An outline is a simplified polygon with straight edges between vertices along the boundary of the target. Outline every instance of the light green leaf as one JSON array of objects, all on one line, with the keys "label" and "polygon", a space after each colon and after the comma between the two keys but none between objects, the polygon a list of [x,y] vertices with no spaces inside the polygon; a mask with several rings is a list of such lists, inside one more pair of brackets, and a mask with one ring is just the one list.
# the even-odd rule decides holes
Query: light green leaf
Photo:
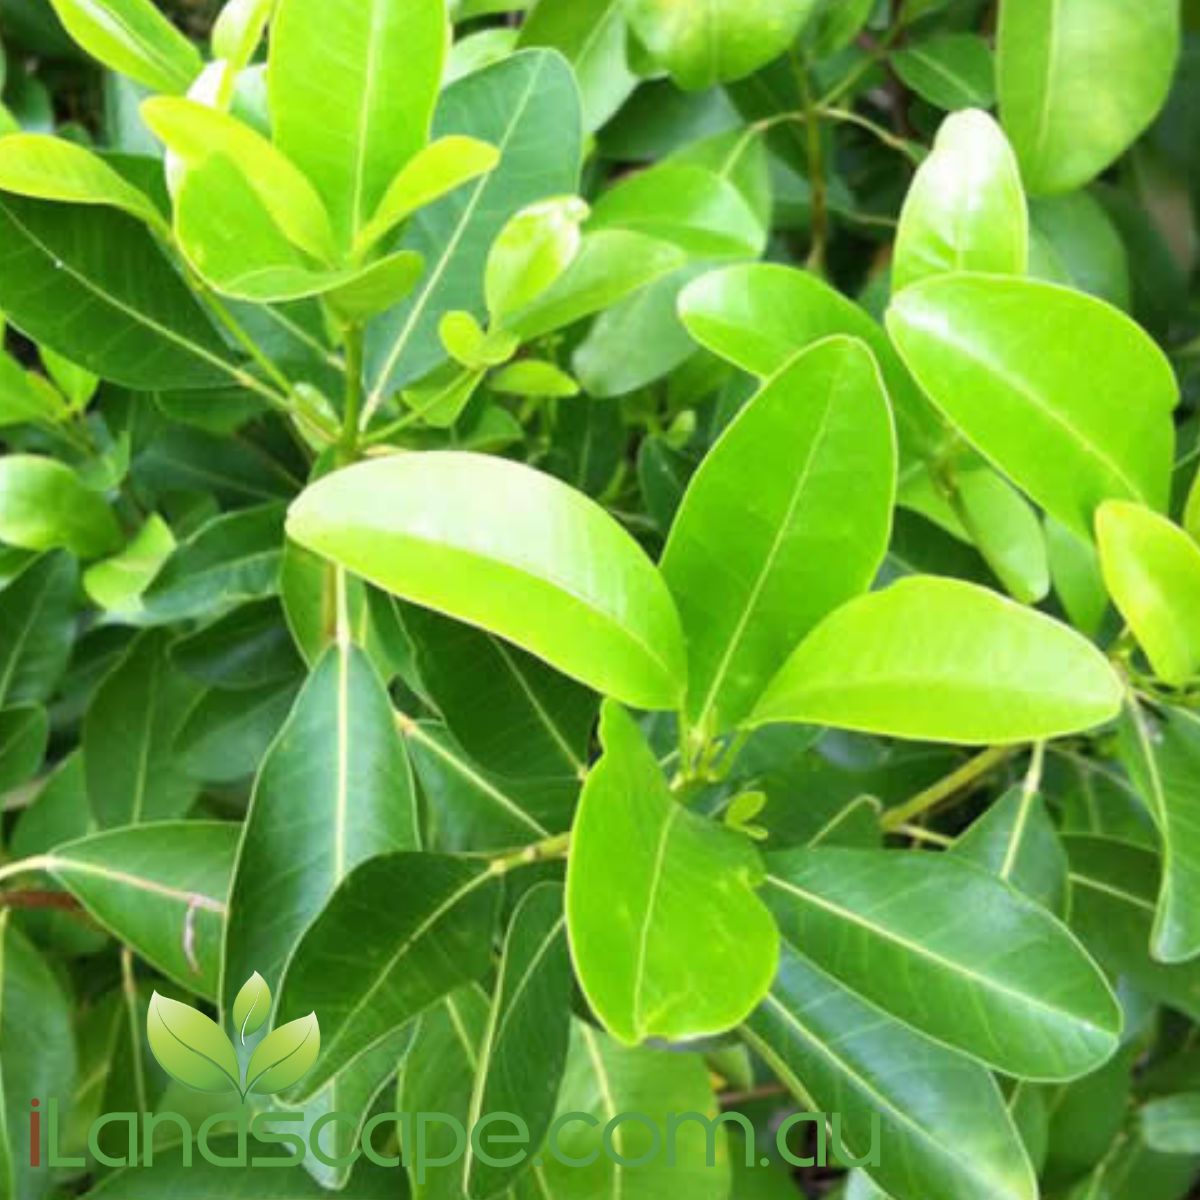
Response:
[{"label": "light green leaf", "polygon": [[932,152],[919,168],[905,200],[898,229],[892,277],[894,293],[931,276],[963,271],[1022,276],[1026,273],[1029,250],[1029,218],[1016,160],[1000,127],[985,112],[971,109],[946,118],[939,130]]},{"label": "light green leaf", "polygon": [[448,42],[448,26],[442,0],[280,0],[273,22],[269,63],[269,87],[276,145],[311,179],[329,211],[338,245],[347,250],[375,213],[397,174],[426,143]]},{"label": "light green leaf", "polygon": [[1046,546],[1050,571],[1055,592],[1074,627],[1093,638],[1099,633],[1108,609],[1108,598],[1095,547],[1090,540],[1083,540],[1053,518],[1047,516],[1044,521]]},{"label": "light green leaf", "polygon": [[685,262],[685,253],[667,242],[624,230],[607,230],[584,234],[577,255],[559,278],[531,304],[512,315],[503,325],[528,342],[617,304],[631,294],[671,273]]},{"label": "light green leaf", "polygon": [[246,1076],[247,1092],[269,1095],[289,1089],[299,1083],[316,1062],[320,1048],[320,1029],[314,1012],[273,1030],[256,1048],[248,1064]]},{"label": "light green leaf", "polygon": [[[396,853],[372,858],[350,873],[303,936],[291,960],[281,988],[278,1013],[284,1021],[312,1010],[320,1012],[324,1027],[322,1053],[304,1084],[302,1099],[312,1095],[408,1021],[454,989],[483,975],[489,966],[499,878],[484,861],[424,853]],[[392,915],[386,923],[367,918],[383,907]],[[348,959],[347,946],[355,947]]]},{"label": "light green leaf", "polygon": [[29,455],[11,454],[0,460],[0,540],[14,546],[38,551],[62,547],[81,558],[94,558],[116,549],[121,539],[120,528],[109,506],[99,494],[90,490],[70,467],[51,458]]},{"label": "light green leaf", "polygon": [[843,606],[818,626],[787,660],[749,719],[752,726],[781,721],[822,724],[893,736],[960,743],[1013,743],[1059,736],[1100,725],[1118,714],[1122,693],[1121,682],[1103,655],[1080,635],[1041,613],[1025,609],[975,584],[929,576],[913,576]]},{"label": "light green leaf", "polygon": [[232,1008],[232,1021],[244,1046],[247,1035],[253,1035],[267,1022],[272,1004],[272,995],[269,987],[261,975],[256,970],[238,992]]},{"label": "light green leaf", "polygon": [[34,383],[29,373],[10,355],[0,352],[0,428],[32,422],[56,422],[63,414],[62,399],[57,399]]},{"label": "light green leaf", "polygon": [[[470,1104],[468,1127],[475,1127],[483,1115],[500,1112],[516,1114],[527,1124],[530,1146],[541,1146],[554,1115],[556,1099],[566,1063],[570,1035],[572,976],[566,937],[562,887],[544,883],[529,890],[517,906],[509,926],[480,1055]],[[466,1196],[484,1200],[510,1186],[518,1175],[529,1169],[528,1161],[506,1168],[483,1162],[470,1147],[463,1161],[463,1189]],[[500,1146],[489,1146],[486,1133],[481,1141],[493,1156],[504,1154]]]},{"label": "light green leaf", "polygon": [[48,375],[67,401],[71,409],[76,412],[82,412],[94,397],[100,382],[96,375],[45,346],[40,346],[39,356]]},{"label": "light green leaf", "polygon": [[70,358],[101,377],[138,390],[183,389],[244,382],[244,375],[195,297],[151,235],[139,222],[117,210],[4,196],[0,198],[0,307],[26,335]]},{"label": "light green leaf", "polygon": [[1044,800],[1035,788],[1026,785],[1011,788],[988,808],[954,843],[952,855],[990,872],[1032,898],[1057,915],[1063,915],[1066,906],[1068,863]]},{"label": "light green leaf", "polygon": [[651,1037],[680,1041],[721,1032],[743,1020],[765,994],[778,964],[778,940],[773,921],[753,890],[761,880],[761,863],[751,841],[690,812],[673,796],[652,753],[630,716],[610,701],[602,709],[600,739],[605,753],[588,776],[575,820],[568,864],[566,909],[574,969],[591,1007],[613,1036],[631,1046]]},{"label": "light green leaf", "polygon": [[1139,327],[1117,310],[1091,297],[1040,282],[971,275],[932,278],[905,290],[893,300],[886,322],[901,354],[928,395],[975,447],[1049,512],[1078,534],[1089,538],[1094,510],[1108,498],[1139,500],[1159,510],[1165,505],[1174,437],[1171,414],[1179,395],[1174,375],[1163,353]]},{"label": "light green leaf", "polygon": [[[865,1001],[801,953],[790,928],[785,925],[782,967],[765,1002],[750,1018],[742,1032],[804,1108],[837,1115],[842,1143],[858,1158],[866,1158],[873,1143],[878,1146],[878,1163],[869,1173],[896,1200],[958,1200],[967,1195],[1002,1200],[1036,1200],[1039,1189],[995,1081],[983,1066],[930,1040]],[[875,1200],[883,1198],[883,1191],[865,1194]]]},{"label": "light green leaf", "polygon": [[551,196],[574,193],[579,183],[581,129],[578,94],[569,66],[557,53],[537,50],[520,52],[453,85],[442,95],[434,132],[439,137],[464,134],[497,146],[502,157],[494,170],[414,215],[402,245],[422,254],[428,266],[423,285],[401,306],[375,322],[368,338],[369,411],[374,411],[396,388],[422,377],[445,358],[436,333],[441,314],[459,308],[481,318],[484,312],[483,273],[491,244],[510,217],[528,205]]},{"label": "light green leaf", "polygon": [[1135,698],[1130,698],[1121,729],[1121,757],[1131,780],[1159,828],[1163,849],[1162,876],[1149,943],[1152,956],[1163,963],[1180,963],[1200,956],[1200,850],[1195,833],[1200,824],[1200,796],[1195,785],[1200,765],[1200,717],[1181,707],[1164,708],[1160,721],[1143,709]]},{"label": "light green leaf", "polygon": [[404,300],[418,284],[424,270],[424,261],[419,254],[409,251],[397,251],[367,266],[328,292],[326,300],[342,317],[352,323],[363,323]]},{"label": "light green leaf", "polygon": [[569,196],[541,201],[524,209],[511,218],[497,236],[489,251],[484,278],[485,298],[492,321],[499,321],[534,302],[548,290],[566,270],[578,252],[581,240],[580,224],[588,217],[589,207],[577,197]]},{"label": "light green leaf", "polygon": [[893,407],[901,448],[912,453],[930,450],[946,439],[944,425],[916,385],[882,329],[865,312],[814,274],[775,264],[749,264],[706,273],[686,287],[679,298],[679,314],[691,337],[715,354],[760,377],[771,376],[801,350],[819,340],[838,334],[858,338],[867,344],[880,366]]},{"label": "light green leaf", "polygon": [[747,76],[785,51],[816,7],[817,0],[710,0],[702,6],[681,5],[673,0],[629,0],[625,11],[635,33],[655,60],[666,68],[681,88],[695,90]]},{"label": "light green leaf", "polygon": [[12,134],[0,140],[0,191],[40,199],[90,205],[106,205],[121,209],[160,232],[166,229],[166,222],[152,201],[97,155],[84,147],[61,138],[38,134]]},{"label": "light green leaf", "polygon": [[85,906],[96,920],[135,952],[186,990],[210,999],[216,996],[218,959],[225,917],[225,903],[239,838],[237,824],[201,821],[176,821],[104,831],[56,847],[45,859],[46,869]]},{"label": "light green leaf", "polygon": [[663,164],[622,180],[598,198],[589,225],[590,230],[621,229],[641,233],[677,246],[694,257],[715,259],[757,257],[765,247],[767,231],[733,182],[701,166]]},{"label": "light green leaf", "polygon": [[1190,1092],[1161,1097],[1149,1101],[1140,1111],[1141,1128],[1147,1145],[1152,1149],[1164,1154],[1187,1155],[1200,1154],[1200,1093]]},{"label": "light green leaf", "polygon": [[1145,0],[1135,5],[1113,0],[1008,0],[1000,7],[997,72],[1001,117],[1015,148],[1027,187],[1034,193],[1067,192],[1089,181],[1116,159],[1150,123],[1167,97],[1179,49],[1179,11],[1175,0]]},{"label": "light green leaf", "polygon": [[398,456],[363,464],[332,474],[309,488],[291,507],[288,536],[394,594],[494,632],[602,692],[644,708],[673,708],[682,693],[685,670],[683,641],[676,612],[661,578],[633,539],[593,502],[553,478],[512,462],[457,451]]},{"label": "light green leaf", "polygon": [[194,1090],[218,1093],[234,1090],[241,1094],[240,1073],[233,1045],[217,1024],[194,1008],[162,996],[155,990],[147,1014],[147,1040],[156,1060],[172,1078]]},{"label": "light green leaf", "polygon": [[771,377],[725,431],[693,477],[671,530],[660,568],[681,612],[689,653],[688,719],[705,737],[732,727],[748,714],[782,661],[823,617],[870,586],[887,550],[895,488],[896,452],[887,397],[875,361],[863,342],[839,337],[816,343]]},{"label": "light green leaf", "polygon": [[451,135],[439,138],[417,152],[400,170],[389,186],[369,222],[359,231],[353,248],[355,254],[362,254],[418,210],[495,169],[501,158],[498,148],[475,138],[461,135]]},{"label": "light green leaf", "polygon": [[213,26],[211,37],[213,57],[228,63],[235,70],[240,71],[250,63],[261,42],[268,23],[277,4],[277,0],[226,0]]},{"label": "light green leaf", "polygon": [[1081,1077],[1104,1063],[1118,1047],[1122,1013],[1100,970],[1063,925],[1038,904],[984,872],[946,855],[921,855],[892,851],[823,848],[783,852],[769,857],[766,895],[789,945],[803,946],[816,965],[868,1001],[927,1035],[1006,1073],[1035,1081]]},{"label": "light green leaf", "polygon": [[971,34],[950,33],[937,35],[911,43],[892,55],[891,62],[902,81],[928,102],[947,111],[991,107],[995,97],[995,70],[991,50],[984,38]]},{"label": "light green leaf", "polygon": [[149,0],[51,0],[55,12],[71,37],[99,62],[154,90],[175,94],[187,91],[200,72],[202,64],[198,51]]},{"label": "light green leaf", "polygon": [[1183,686],[1200,668],[1200,547],[1189,535],[1166,518],[1140,505],[1108,500],[1096,513],[1096,533],[1103,579],[1118,610],[1132,630],[1158,677],[1172,686]]},{"label": "light green leaf", "polygon": [[551,363],[539,360],[526,358],[513,363],[494,373],[489,380],[489,387],[494,391],[505,394],[550,399],[563,399],[578,395],[580,391],[579,385],[573,378]]},{"label": "light green leaf", "polygon": [[101,608],[114,613],[135,613],[140,607],[140,598],[177,546],[169,525],[153,513],[118,555],[92,565],[84,572],[83,585],[91,600]]},{"label": "light green leaf", "polygon": [[300,937],[350,871],[361,862],[382,853],[415,848],[419,845],[414,787],[407,758],[395,727],[386,691],[363,651],[340,640],[321,657],[258,771],[231,892],[231,911],[223,957],[222,1004],[224,1012],[236,1006],[235,988],[255,970],[279,980]]}]

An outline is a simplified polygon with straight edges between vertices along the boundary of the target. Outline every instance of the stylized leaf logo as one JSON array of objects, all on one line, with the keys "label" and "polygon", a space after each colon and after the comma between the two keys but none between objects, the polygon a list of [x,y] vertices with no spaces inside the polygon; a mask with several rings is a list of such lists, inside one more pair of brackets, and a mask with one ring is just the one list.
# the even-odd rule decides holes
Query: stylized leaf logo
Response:
[{"label": "stylized leaf logo", "polygon": [[298,1082],[311,1068],[318,1057],[320,1046],[320,1031],[315,1012],[272,1031],[256,1049],[251,1059],[247,1073],[247,1093],[273,1094],[285,1090]]},{"label": "stylized leaf logo", "polygon": [[269,987],[259,972],[254,972],[241,989],[235,999],[232,1013],[233,1023],[244,1046],[247,1038],[262,1027],[268,1017],[272,998]]},{"label": "stylized leaf logo", "polygon": [[154,992],[148,1009],[147,1034],[150,1047],[161,1066],[172,1078],[196,1090],[217,1093],[233,1089],[241,1093],[240,1072],[234,1048],[228,1037],[213,1020],[190,1006],[169,999]]}]

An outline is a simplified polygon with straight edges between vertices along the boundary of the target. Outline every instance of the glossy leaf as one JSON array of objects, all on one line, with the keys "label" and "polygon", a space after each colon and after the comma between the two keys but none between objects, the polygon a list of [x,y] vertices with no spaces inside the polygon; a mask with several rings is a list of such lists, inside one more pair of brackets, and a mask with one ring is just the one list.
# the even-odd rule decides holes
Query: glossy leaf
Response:
[{"label": "glossy leaf", "polygon": [[801,353],[770,379],[725,431],[693,477],[671,530],[660,568],[681,612],[689,651],[688,717],[704,733],[723,731],[746,717],[784,659],[824,616],[869,587],[884,556],[888,540],[895,479],[895,448],[887,397],[873,357],[861,342],[833,337]]},{"label": "glossy leaf", "polygon": [[489,251],[484,278],[485,299],[491,320],[499,321],[537,300],[562,275],[578,252],[581,240],[580,224],[588,215],[588,206],[576,197],[570,196],[541,201],[520,211],[500,231]]},{"label": "glossy leaf", "polygon": [[1016,160],[1002,130],[986,113],[973,109],[948,117],[940,129],[932,151],[918,170],[905,201],[897,236],[892,276],[894,292],[932,276],[962,271],[1024,276],[1029,256],[1029,219]]},{"label": "glossy leaf", "polygon": [[824,848],[779,853],[770,858],[766,895],[788,943],[803,946],[818,966],[868,1001],[920,1031],[1011,1075],[1037,1080],[1074,1078],[1098,1067],[1117,1049],[1121,1012],[1100,971],[1068,930],[1038,904],[974,867],[947,856],[930,857],[894,852]]},{"label": "glossy leaf", "polygon": [[[314,1009],[322,1019],[322,1053],[302,1088],[310,1096],[342,1070],[362,1057],[395,1030],[456,987],[483,975],[489,963],[498,876],[477,860],[430,854],[401,853],[378,856],[358,866],[341,884],[316,920],[306,929],[289,964],[280,992],[278,1017],[285,1022]],[[395,916],[385,924],[371,919],[382,905]],[[354,955],[347,959],[346,946],[354,945]]]},{"label": "glossy leaf", "polygon": [[120,540],[120,530],[112,511],[102,496],[88,488],[71,468],[51,458],[31,455],[10,454],[0,461],[0,540],[22,548],[40,551],[62,547],[82,558],[94,558],[117,547]]},{"label": "glossy leaf", "polygon": [[892,56],[891,62],[900,78],[925,100],[947,111],[991,107],[995,96],[995,73],[991,50],[984,39],[975,35],[950,33],[923,39],[906,46]]},{"label": "glossy leaf", "polygon": [[1002,5],[998,36],[998,87],[1002,119],[1018,155],[1026,183],[1032,192],[1066,192],[1092,179],[1118,157],[1154,117],[1167,94],[1179,49],[1179,16],[1172,0],[1151,0],[1133,7],[1116,0],[1032,0]]},{"label": "glossy leaf", "polygon": [[761,863],[750,841],[689,812],[672,795],[655,759],[629,715],[610,701],[602,711],[600,738],[605,753],[588,776],[574,824],[567,878],[567,920],[576,974],[592,1008],[610,1032],[627,1045],[653,1037],[681,1041],[726,1030],[741,1021],[765,994],[777,965],[778,943],[774,922],[753,891],[761,879]]},{"label": "glossy leaf", "polygon": [[446,44],[446,20],[442,0],[280,0],[273,23],[269,64],[269,84],[276,144],[312,181],[327,206],[339,244],[347,248],[372,217],[397,174],[427,142]]},{"label": "glossy leaf", "polygon": [[1157,676],[1172,686],[1181,686],[1200,669],[1200,548],[1183,530],[1152,510],[1127,502],[1110,501],[1101,506],[1096,515],[1096,535],[1104,581],[1117,608],[1137,638]]},{"label": "glossy leaf", "polygon": [[0,709],[0,788],[9,791],[24,783],[37,773],[45,757],[49,738],[49,720],[46,712],[40,705],[25,703]]},{"label": "glossy leaf", "polygon": [[803,641],[774,678],[749,720],[754,726],[777,721],[807,722],[903,737],[966,743],[1007,743],[1041,739],[1090,728],[1115,717],[1121,701],[1121,684],[1110,665],[1092,645],[1067,627],[972,584],[918,575],[851,602],[828,617]]},{"label": "glossy leaf", "polygon": [[1170,415],[1179,395],[1169,364],[1145,333],[1118,311],[1090,297],[1039,282],[968,275],[931,279],[906,290],[893,300],[887,324],[900,352],[925,391],[976,448],[1050,513],[1080,535],[1089,536],[1094,511],[1105,499],[1130,499],[1161,509],[1165,503],[1173,436]]},{"label": "glossy leaf", "polygon": [[249,63],[261,41],[268,22],[277,4],[277,0],[226,0],[213,26],[211,40],[214,57],[228,62],[237,69],[242,69]]},{"label": "glossy leaf", "polygon": [[176,547],[175,538],[169,526],[157,515],[152,514],[119,554],[91,565],[84,574],[83,585],[89,596],[99,607],[116,613],[132,613],[140,609],[140,596],[153,581]]},{"label": "glossy leaf", "polygon": [[54,692],[67,666],[71,648],[71,636],[74,626],[74,600],[78,577],[76,567],[69,555],[60,552],[42,557],[28,566],[0,595],[0,702],[45,701]]},{"label": "glossy leaf", "polygon": [[[679,620],[664,584],[631,537],[590,501],[550,477],[510,462],[457,452],[403,456],[364,464],[332,475],[314,485],[291,507],[288,536],[395,594],[499,634],[600,691],[646,708],[670,708],[681,695],[685,668]],[[569,547],[570,560],[560,557],[559,547]]]}]

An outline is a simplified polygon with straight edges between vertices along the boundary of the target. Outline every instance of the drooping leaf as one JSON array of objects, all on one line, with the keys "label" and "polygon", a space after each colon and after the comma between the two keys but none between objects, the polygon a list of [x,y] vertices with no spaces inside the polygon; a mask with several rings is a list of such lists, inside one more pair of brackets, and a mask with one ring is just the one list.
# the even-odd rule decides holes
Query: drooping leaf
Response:
[{"label": "drooping leaf", "polygon": [[1016,160],[1002,131],[990,116],[976,108],[949,116],[940,128],[932,151],[919,168],[905,200],[897,236],[892,278],[895,293],[930,276],[962,271],[1024,276],[1029,256],[1029,218]]},{"label": "drooping leaf", "polygon": [[1074,631],[1036,611],[1025,609],[977,585],[929,576],[913,576],[843,606],[822,622],[798,647],[774,678],[749,720],[754,726],[779,721],[805,722],[924,740],[997,744],[1043,739],[1093,727],[1116,716],[1122,696],[1121,682],[1101,652]]},{"label": "drooping leaf", "polygon": [[417,848],[419,841],[412,776],[386,692],[363,650],[340,641],[321,657],[259,770],[231,891],[231,910],[223,956],[222,1005],[227,1012],[236,1004],[235,992],[254,971],[279,980],[300,937],[355,866],[381,853]]},{"label": "drooping leaf", "polygon": [[47,869],[115,936],[189,992],[211,998],[216,997],[218,961],[225,917],[225,904],[240,832],[235,824],[200,821],[171,821],[104,831],[55,847],[47,858]]},{"label": "drooping leaf", "polygon": [[[469,1113],[471,1128],[486,1114],[501,1112],[519,1115],[529,1129],[530,1146],[541,1145],[553,1118],[566,1061],[570,1034],[571,969],[566,937],[562,888],[546,883],[530,890],[521,900],[510,923],[481,1051]],[[507,1168],[486,1162],[469,1150],[463,1161],[465,1195],[483,1200],[512,1185],[516,1177],[529,1169],[526,1161]],[[499,1147],[487,1147],[494,1158]]]},{"label": "drooping leaf", "polygon": [[120,529],[112,510],[100,494],[89,489],[74,470],[53,458],[10,453],[0,461],[0,539],[11,545],[38,551],[63,547],[80,558],[93,558],[116,549],[120,542]]},{"label": "drooping leaf", "polygon": [[1091,297],[1036,281],[965,275],[928,279],[895,297],[886,322],[900,352],[925,391],[976,448],[1055,517],[1081,536],[1090,537],[1093,512],[1106,498],[1136,500],[1160,510],[1165,504],[1173,441],[1171,412],[1179,396],[1174,376],[1162,352],[1139,327],[1115,309]]},{"label": "drooping leaf", "polygon": [[878,1132],[878,1165],[866,1169],[893,1200],[956,1200],[968,1194],[1007,1200],[1034,1200],[1038,1193],[1032,1171],[993,1078],[983,1066],[927,1038],[868,1003],[804,955],[786,926],[782,965],[768,997],[747,1023],[743,1033],[805,1107],[836,1115],[842,1142],[858,1159],[866,1158]]},{"label": "drooping leaf", "polygon": [[573,828],[567,876],[567,920],[576,974],[593,1010],[617,1039],[631,1045],[652,1037],[681,1041],[726,1030],[740,1022],[763,997],[777,966],[778,944],[774,923],[753,890],[761,880],[761,863],[751,841],[690,812],[672,795],[655,758],[630,716],[610,701],[602,710],[600,738],[605,752],[587,779]]},{"label": "drooping leaf", "polygon": [[1075,1078],[1099,1066],[1117,1049],[1122,1013],[1101,972],[1066,927],[1034,901],[978,869],[948,856],[918,856],[910,853],[823,848],[782,852],[769,858],[766,895],[788,943],[802,947],[818,966],[863,998],[929,1036],[1017,1077],[1038,1080]]},{"label": "drooping leaf", "polygon": [[394,594],[497,633],[600,691],[645,708],[670,708],[683,692],[684,650],[676,612],[664,584],[635,541],[595,504],[558,481],[518,464],[458,451],[393,457],[334,473],[310,487],[291,507],[288,536]]},{"label": "drooping leaf", "polygon": [[1182,529],[1152,510],[1132,503],[1108,500],[1096,513],[1096,535],[1103,578],[1116,607],[1129,625],[1160,680],[1179,687],[1200,670],[1200,546]]},{"label": "drooping leaf", "polygon": [[998,34],[998,83],[1001,117],[1019,158],[1027,187],[1034,192],[1067,192],[1087,182],[1117,158],[1151,121],[1167,96],[1179,49],[1179,14],[1173,0],[1151,0],[1132,6],[1117,0],[1011,0],[1002,6]]},{"label": "drooping leaf", "polygon": [[785,658],[822,618],[870,585],[886,551],[894,493],[895,448],[886,392],[871,354],[860,341],[832,337],[803,352],[773,377],[725,431],[692,478],[669,537],[660,568],[681,612],[689,653],[688,719],[704,735],[726,730],[746,716]]},{"label": "drooping leaf", "polygon": [[[303,1085],[305,1096],[314,1094],[335,1075],[367,1053],[413,1017],[457,987],[481,976],[488,967],[499,878],[483,861],[423,853],[395,853],[372,858],[350,873],[302,937],[284,976],[278,1008],[279,1019],[287,1021],[315,1009],[323,1022],[322,1053]],[[381,906],[395,915],[386,924],[373,919]],[[346,957],[349,944],[355,946],[353,957]]]}]

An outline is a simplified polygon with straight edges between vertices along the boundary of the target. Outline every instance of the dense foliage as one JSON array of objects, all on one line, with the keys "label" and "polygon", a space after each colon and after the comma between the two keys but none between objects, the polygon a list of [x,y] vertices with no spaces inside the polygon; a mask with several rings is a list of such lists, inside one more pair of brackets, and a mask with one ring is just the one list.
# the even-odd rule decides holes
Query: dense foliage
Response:
[{"label": "dense foliage", "polygon": [[[133,0],[2,0],[5,77],[0,154],[0,434],[0,791],[0,1199],[394,1196],[532,1200],[749,1200],[837,1194],[847,1200],[1179,1200],[1200,1166],[1200,506],[1193,385],[1200,326],[1192,299],[1200,177],[1200,14],[1175,0],[500,0],[231,0],[223,8]],[[182,1121],[236,1136],[238,1119],[312,1133],[301,1168],[228,1170],[184,1156]],[[530,1150],[520,1161],[484,1144],[428,1172],[399,1113],[521,1116]],[[615,1114],[635,1112],[588,1168],[536,1156],[559,1114],[582,1112],[570,1145],[587,1154]],[[708,1166],[702,1125],[678,1136],[674,1163],[647,1154],[675,1114],[728,1111]],[[825,1137],[801,1123],[782,1154],[774,1133],[797,1110],[828,1114],[841,1163],[798,1165]],[[125,1165],[129,1129],[103,1115],[160,1113],[152,1165]],[[408,1172],[352,1159],[364,1127]]]}]

